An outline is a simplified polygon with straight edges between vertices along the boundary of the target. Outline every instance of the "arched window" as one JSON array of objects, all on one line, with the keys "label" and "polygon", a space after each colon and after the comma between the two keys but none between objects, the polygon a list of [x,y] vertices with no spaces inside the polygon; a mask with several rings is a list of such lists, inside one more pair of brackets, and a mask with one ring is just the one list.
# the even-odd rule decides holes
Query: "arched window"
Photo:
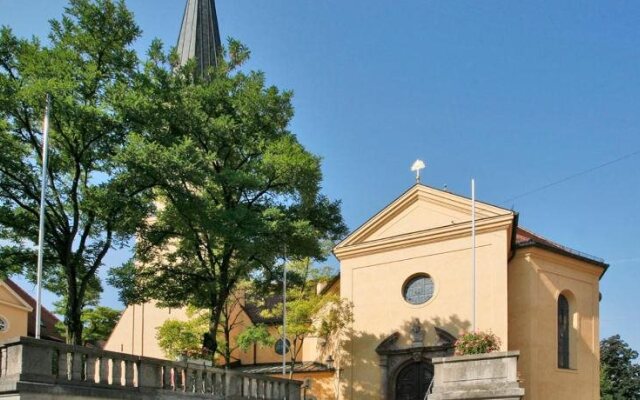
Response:
[{"label": "arched window", "polygon": [[557,322],[558,342],[558,367],[567,369],[570,368],[570,314],[569,303],[566,297],[562,293],[558,298]]}]

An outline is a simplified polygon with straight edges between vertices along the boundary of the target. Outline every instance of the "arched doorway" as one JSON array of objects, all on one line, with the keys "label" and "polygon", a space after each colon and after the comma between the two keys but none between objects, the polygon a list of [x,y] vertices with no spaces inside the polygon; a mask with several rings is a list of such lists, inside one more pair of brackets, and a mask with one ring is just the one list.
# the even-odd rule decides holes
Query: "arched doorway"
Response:
[{"label": "arched doorway", "polygon": [[426,393],[433,378],[433,366],[429,363],[425,361],[413,362],[403,367],[398,373],[396,377],[395,388],[395,400],[424,400]]}]

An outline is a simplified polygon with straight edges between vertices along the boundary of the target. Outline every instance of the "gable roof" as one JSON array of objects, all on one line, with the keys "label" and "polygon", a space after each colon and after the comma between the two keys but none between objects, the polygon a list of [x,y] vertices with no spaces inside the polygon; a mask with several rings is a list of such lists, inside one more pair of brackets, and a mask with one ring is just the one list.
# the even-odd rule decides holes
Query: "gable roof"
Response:
[{"label": "gable roof", "polygon": [[[35,337],[35,318],[36,300],[14,282],[10,279],[5,279],[4,283],[28,305],[31,309],[28,314],[27,331],[28,336]],[[57,317],[43,306],[42,305],[41,317],[42,323],[40,335],[42,339],[58,341],[65,341],[55,327],[55,325],[60,322]]]},{"label": "gable roof", "polygon": [[[400,245],[407,245],[413,242],[444,235],[461,234],[467,234],[471,227],[471,217],[472,201],[467,197],[421,184],[415,184],[349,235],[334,248],[334,252],[337,256],[356,251],[361,248],[374,246],[374,242],[391,246]],[[488,203],[476,200],[476,227],[479,231],[483,229],[492,229],[498,226],[512,226],[516,215],[512,210],[505,209]]]},{"label": "gable roof", "polygon": [[282,295],[274,295],[266,298],[264,303],[248,302],[241,306],[253,324],[277,325],[282,323],[282,318],[277,316],[272,316],[266,317],[262,315],[262,311],[270,310],[274,308],[283,301]]},{"label": "gable roof", "polygon": [[28,312],[31,312],[33,309],[23,298],[20,294],[15,291],[12,285],[5,281],[0,281],[0,287],[4,288],[9,295],[9,298],[13,298],[14,303],[4,300],[3,299],[2,303],[12,307],[18,308]]},{"label": "gable roof", "polygon": [[542,236],[524,228],[518,226],[513,245],[514,249],[533,247],[541,248],[549,251],[585,262],[603,268],[602,276],[609,266],[603,259],[575,250],[548,239]]}]

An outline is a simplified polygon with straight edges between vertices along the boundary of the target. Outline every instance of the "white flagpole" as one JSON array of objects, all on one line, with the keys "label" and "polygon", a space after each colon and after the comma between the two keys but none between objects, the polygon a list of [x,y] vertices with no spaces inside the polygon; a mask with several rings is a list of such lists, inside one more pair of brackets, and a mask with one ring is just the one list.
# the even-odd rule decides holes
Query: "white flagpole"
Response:
[{"label": "white flagpole", "polygon": [[477,286],[476,277],[476,226],[475,193],[475,181],[473,178],[471,181],[471,186],[472,206],[471,210],[472,214],[471,217],[472,221],[471,225],[472,245],[472,257],[473,279],[473,313],[472,324],[473,330],[475,333],[477,328],[476,321],[477,312],[476,297]]},{"label": "white flagpole", "polygon": [[42,177],[40,206],[39,225],[38,250],[37,263],[37,295],[35,321],[35,335],[36,339],[40,339],[41,325],[41,303],[42,283],[43,261],[44,234],[45,232],[45,203],[47,187],[48,143],[49,137],[48,133],[49,127],[50,95],[47,93],[46,98],[45,113],[43,125],[42,156]]},{"label": "white flagpole", "polygon": [[285,376],[286,374],[286,356],[288,348],[286,338],[286,303],[287,295],[286,297],[287,281],[287,254],[286,243],[284,246],[284,264],[283,295],[283,323],[282,346],[282,375]]}]

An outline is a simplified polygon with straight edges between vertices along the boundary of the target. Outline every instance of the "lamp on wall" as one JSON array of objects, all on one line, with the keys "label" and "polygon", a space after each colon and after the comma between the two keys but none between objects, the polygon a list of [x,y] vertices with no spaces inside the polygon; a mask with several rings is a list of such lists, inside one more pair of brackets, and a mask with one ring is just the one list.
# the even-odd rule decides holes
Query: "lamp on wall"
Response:
[{"label": "lamp on wall", "polygon": [[334,360],[332,356],[333,355],[329,355],[325,361],[325,363],[328,369],[333,369],[334,367]]}]

